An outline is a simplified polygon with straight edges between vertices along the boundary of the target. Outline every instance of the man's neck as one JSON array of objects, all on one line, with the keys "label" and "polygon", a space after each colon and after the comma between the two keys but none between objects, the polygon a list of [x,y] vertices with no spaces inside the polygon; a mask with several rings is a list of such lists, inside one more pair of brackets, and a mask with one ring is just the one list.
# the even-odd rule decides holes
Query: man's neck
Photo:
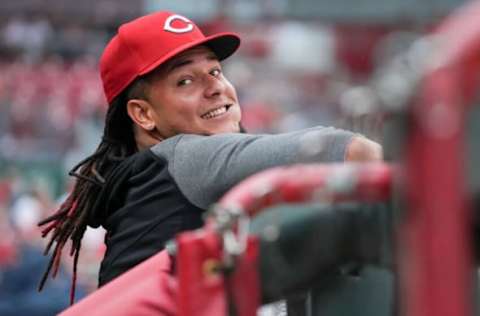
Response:
[{"label": "man's neck", "polygon": [[162,140],[160,137],[156,137],[154,132],[149,132],[135,125],[134,130],[135,140],[137,148],[140,151],[147,149],[157,144]]}]

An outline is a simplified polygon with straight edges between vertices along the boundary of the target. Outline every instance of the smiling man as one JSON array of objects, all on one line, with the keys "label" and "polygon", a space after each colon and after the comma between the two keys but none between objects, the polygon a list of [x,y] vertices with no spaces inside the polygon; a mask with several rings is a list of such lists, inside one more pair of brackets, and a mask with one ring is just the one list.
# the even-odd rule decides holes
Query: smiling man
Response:
[{"label": "smiling man", "polygon": [[42,280],[43,285],[51,270],[55,274],[65,242],[71,238],[75,272],[83,235],[87,226],[95,227],[102,226],[107,230],[106,243],[107,249],[99,274],[99,284],[103,285],[164,248],[165,242],[180,232],[202,227],[202,213],[233,186],[250,175],[270,167],[307,162],[330,162],[381,159],[382,151],[379,145],[351,132],[320,126],[305,130],[276,135],[252,135],[241,132],[241,110],[234,87],[223,74],[220,62],[235,52],[241,43],[239,37],[232,33],[222,33],[205,37],[195,24],[187,18],[168,12],[157,12],[123,24],[105,49],[100,62],[101,75],[104,89],[109,104],[103,137],[95,153],[80,162],[69,174],[78,178],[75,187],[59,210],[41,223],[45,227],[44,236],[53,231],[50,244],[54,245],[51,263]]}]

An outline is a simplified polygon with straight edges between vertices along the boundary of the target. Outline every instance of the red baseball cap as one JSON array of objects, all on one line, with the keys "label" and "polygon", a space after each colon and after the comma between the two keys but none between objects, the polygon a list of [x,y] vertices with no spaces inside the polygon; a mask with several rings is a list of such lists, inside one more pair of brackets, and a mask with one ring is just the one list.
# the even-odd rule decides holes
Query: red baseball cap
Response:
[{"label": "red baseball cap", "polygon": [[219,33],[206,37],[198,27],[190,20],[185,17],[171,12],[161,11],[141,17],[120,26],[117,33],[106,46],[100,60],[100,70],[104,91],[109,104],[131,83],[139,76],[147,74],[169,59],[190,48],[203,44],[210,48],[221,61],[235,52],[241,43],[238,35],[234,33]]}]

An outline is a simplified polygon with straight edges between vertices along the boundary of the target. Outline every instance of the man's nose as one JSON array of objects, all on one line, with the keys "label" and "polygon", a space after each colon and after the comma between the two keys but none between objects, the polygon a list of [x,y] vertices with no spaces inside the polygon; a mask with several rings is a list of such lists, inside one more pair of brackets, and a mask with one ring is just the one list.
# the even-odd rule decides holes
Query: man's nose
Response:
[{"label": "man's nose", "polygon": [[209,98],[221,95],[225,87],[224,84],[221,79],[213,76],[207,76],[205,80],[205,88],[204,93],[205,97]]}]

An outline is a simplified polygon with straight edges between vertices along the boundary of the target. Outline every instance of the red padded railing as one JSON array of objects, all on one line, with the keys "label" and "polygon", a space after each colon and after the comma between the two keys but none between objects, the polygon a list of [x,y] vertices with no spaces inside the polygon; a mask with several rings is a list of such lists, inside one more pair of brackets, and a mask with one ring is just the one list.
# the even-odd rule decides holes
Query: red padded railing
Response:
[{"label": "red padded railing", "polygon": [[429,58],[432,62],[420,86],[420,92],[415,104],[410,109],[410,120],[408,126],[406,172],[406,187],[408,204],[406,222],[403,228],[402,252],[399,256],[402,287],[401,304],[404,308],[404,315],[413,316],[436,316],[447,315],[458,316],[473,315],[473,285],[472,281],[473,273],[469,236],[471,217],[466,189],[465,168],[465,138],[466,110],[474,95],[474,89],[478,88],[480,68],[480,1],[475,1],[468,4],[445,21],[434,35],[436,45]]},{"label": "red padded railing", "polygon": [[306,203],[312,201],[332,202],[340,200],[363,201],[385,201],[390,197],[392,186],[392,168],[388,164],[377,162],[379,163],[348,163],[299,165],[295,166],[274,168],[259,173],[247,179],[227,193],[220,201],[220,206],[227,209],[232,208],[239,208],[250,216],[254,216],[261,209],[281,203]]}]

